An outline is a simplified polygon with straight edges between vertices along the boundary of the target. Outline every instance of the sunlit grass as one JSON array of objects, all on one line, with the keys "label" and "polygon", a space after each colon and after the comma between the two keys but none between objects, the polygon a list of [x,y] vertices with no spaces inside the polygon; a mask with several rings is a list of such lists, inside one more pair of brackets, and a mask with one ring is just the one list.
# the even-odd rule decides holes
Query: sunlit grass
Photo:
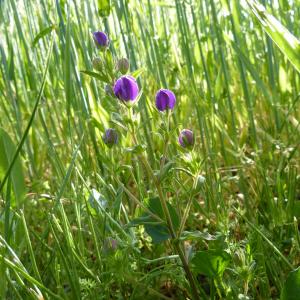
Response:
[{"label": "sunlit grass", "polygon": [[[149,198],[157,196],[157,190],[148,176],[140,156],[133,149],[133,139],[124,120],[129,111],[105,93],[105,83],[80,72],[84,70],[92,71],[92,59],[100,55],[92,39],[92,31],[105,31],[111,40],[110,49],[114,58],[128,57],[132,74],[138,75],[138,82],[142,95],[134,110],[136,139],[144,150],[143,155],[157,176],[166,142],[167,116],[158,112],[155,106],[155,91],[166,87],[176,93],[177,103],[171,116],[166,163],[172,163],[161,184],[163,193],[182,221],[186,207],[191,207],[185,223],[182,239],[191,259],[198,251],[215,250],[228,252],[230,259],[222,276],[212,279],[193,270],[201,299],[278,299],[289,272],[299,266],[300,237],[298,228],[300,215],[299,184],[299,56],[298,39],[300,35],[299,1],[260,1],[271,15],[257,11],[257,1],[218,0],[184,1],[117,0],[111,2],[109,15],[103,18],[99,14],[99,6],[111,1],[34,1],[0,1],[0,128],[0,227],[0,298],[7,299],[65,299],[186,299],[192,296],[190,286],[171,241],[154,244],[143,226],[131,227],[133,221],[142,214]],[[178,146],[178,133],[185,128],[192,129],[196,137],[194,151],[188,152]],[[110,149],[102,141],[103,132],[110,127],[116,128],[121,136],[118,145]],[[110,249],[110,240],[117,243],[117,249]],[[198,175],[202,181],[197,188]]]}]

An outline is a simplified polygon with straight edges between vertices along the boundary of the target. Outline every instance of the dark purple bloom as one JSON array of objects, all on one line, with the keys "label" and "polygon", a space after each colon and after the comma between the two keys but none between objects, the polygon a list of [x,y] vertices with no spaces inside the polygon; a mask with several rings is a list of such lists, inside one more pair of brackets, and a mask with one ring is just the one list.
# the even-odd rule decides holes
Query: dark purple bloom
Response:
[{"label": "dark purple bloom", "polygon": [[104,143],[109,147],[111,148],[114,144],[117,144],[118,140],[118,134],[116,130],[112,128],[110,128],[106,130],[102,138]]},{"label": "dark purple bloom", "polygon": [[107,36],[104,32],[96,31],[98,32],[94,32],[93,35],[94,40],[98,48],[106,48],[109,44],[109,40]]},{"label": "dark purple bloom", "polygon": [[188,129],[185,129],[180,132],[179,138],[178,140],[180,145],[185,148],[191,148],[193,147],[195,142],[194,135],[192,131]]},{"label": "dark purple bloom", "polygon": [[156,106],[159,111],[163,111],[169,109],[173,109],[175,105],[176,102],[176,98],[173,92],[169,90],[165,89],[161,89],[157,92],[156,97]]},{"label": "dark purple bloom", "polygon": [[136,80],[132,76],[126,75],[121,77],[115,82],[114,89],[114,93],[116,97],[123,101],[134,101],[138,95],[139,91],[139,89]]}]

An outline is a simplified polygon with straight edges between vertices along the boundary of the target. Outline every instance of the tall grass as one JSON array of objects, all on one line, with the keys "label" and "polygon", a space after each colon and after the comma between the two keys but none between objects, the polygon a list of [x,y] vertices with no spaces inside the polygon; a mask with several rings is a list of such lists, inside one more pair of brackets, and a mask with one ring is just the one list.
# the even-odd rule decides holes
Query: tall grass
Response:
[{"label": "tall grass", "polygon": [[[132,149],[131,140],[118,116],[123,113],[112,99],[105,94],[103,83],[79,71],[92,69],[92,59],[98,54],[90,34],[97,30],[106,31],[111,41],[110,50],[114,56],[129,58],[132,73],[139,74],[138,83],[143,92],[135,111],[141,117],[137,121],[136,136],[145,149],[144,156],[154,170],[159,170],[164,144],[164,119],[155,108],[155,92],[162,87],[172,89],[177,97],[177,105],[172,115],[170,141],[167,156],[176,165],[165,180],[166,186],[163,191],[181,219],[186,207],[191,207],[185,224],[183,237],[186,254],[193,256],[198,250],[225,251],[230,257],[224,274],[213,279],[202,270],[193,269],[200,297],[206,299],[278,299],[289,272],[299,266],[300,239],[299,234],[300,203],[299,198],[299,46],[299,1],[235,1],[219,0],[185,1],[115,0],[81,1],[80,0],[0,1],[0,299],[187,299],[192,295],[179,259],[169,242],[154,244],[143,226],[134,226],[133,221],[141,215],[149,199],[157,193],[147,178],[143,165]],[[189,127],[196,133],[196,145],[192,154],[181,150],[177,144],[178,131]],[[122,134],[119,145],[111,149],[106,148],[101,138],[105,128],[115,126]],[[195,193],[195,178],[200,175],[206,179]],[[111,249],[110,240],[117,241],[117,249]]]}]

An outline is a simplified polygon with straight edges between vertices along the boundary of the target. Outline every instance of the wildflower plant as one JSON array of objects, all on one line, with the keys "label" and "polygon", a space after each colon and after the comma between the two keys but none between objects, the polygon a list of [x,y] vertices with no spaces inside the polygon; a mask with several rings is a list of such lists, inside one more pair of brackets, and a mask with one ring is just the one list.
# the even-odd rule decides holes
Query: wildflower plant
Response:
[{"label": "wildflower plant", "polygon": [[[105,87],[106,93],[114,97],[114,100],[127,106],[128,111],[122,111],[125,113],[119,117],[131,137],[131,149],[132,155],[136,156],[151,187],[151,189],[156,196],[151,198],[145,203],[133,196],[136,202],[144,212],[143,217],[131,221],[130,226],[144,225],[147,233],[151,236],[154,243],[161,243],[167,240],[171,240],[171,249],[179,258],[190,286],[190,291],[193,299],[199,299],[199,290],[187,256],[185,250],[181,237],[190,208],[191,202],[184,212],[183,218],[180,219],[175,208],[173,206],[164,191],[164,179],[174,164],[173,162],[167,162],[169,139],[175,137],[171,135],[170,126],[171,114],[176,105],[176,97],[173,91],[165,88],[159,89],[155,95],[150,96],[155,103],[156,108],[160,112],[166,112],[166,118],[162,115],[165,126],[164,132],[165,140],[164,148],[158,170],[150,163],[144,154],[144,149],[136,134],[135,113],[133,110],[133,106],[140,97],[139,92],[139,87],[136,78],[129,74],[126,74],[129,68],[129,61],[125,58],[119,59],[114,59],[109,51],[109,55],[103,55],[102,60],[98,58],[93,60],[93,67],[99,74],[88,71],[83,72],[100,80]],[[194,133],[190,130],[184,130],[180,133],[179,142],[182,147],[191,150],[194,145]],[[117,143],[118,139],[117,132],[111,128],[106,130],[103,136],[104,143],[110,147]],[[114,68],[110,68],[112,60],[115,64]],[[130,193],[124,185],[124,190]],[[96,39],[97,44],[101,42]],[[123,74],[118,77],[118,73]],[[149,221],[153,223],[149,226]],[[146,221],[140,221],[146,219]]]},{"label": "wildflower plant", "polygon": [[299,269],[300,233],[299,117],[300,23],[299,0],[261,1],[256,0],[234,1],[213,0],[167,1],[112,0],[81,1],[20,0],[0,2],[0,47],[0,299],[222,299],[298,299],[300,292]]}]

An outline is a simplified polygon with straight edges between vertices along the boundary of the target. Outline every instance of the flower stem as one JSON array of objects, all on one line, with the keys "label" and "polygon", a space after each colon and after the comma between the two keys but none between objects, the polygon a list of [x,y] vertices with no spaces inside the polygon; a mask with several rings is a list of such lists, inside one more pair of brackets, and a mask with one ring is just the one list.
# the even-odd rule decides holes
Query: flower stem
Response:
[{"label": "flower stem", "polygon": [[143,155],[138,156],[141,160],[148,173],[151,177],[154,183],[157,190],[162,207],[164,215],[166,219],[167,225],[171,235],[171,239],[175,250],[179,256],[186,274],[187,278],[190,283],[190,285],[194,300],[199,300],[198,290],[197,288],[195,279],[189,267],[188,262],[185,255],[181,245],[176,235],[173,224],[168,207],[167,206],[167,202],[165,198],[161,187],[161,183],[157,179],[154,174],[152,169],[148,162]]},{"label": "flower stem", "polygon": [[[154,173],[148,161],[143,154],[140,154],[139,157],[140,160],[144,166],[149,177],[153,182],[156,188],[161,204],[166,221],[168,229],[170,233],[172,242],[174,249],[178,254],[181,261],[186,274],[186,276],[190,284],[192,294],[194,300],[198,300],[200,299],[195,279],[190,269],[186,256],[178,238],[177,238],[169,210],[167,206],[167,202],[164,195],[162,190],[161,183],[157,178]],[[134,127],[134,126],[132,123],[131,130],[133,142],[138,145]],[[132,120],[132,111],[133,110],[129,109],[129,116]],[[169,121],[170,115],[168,115],[167,125],[169,133]],[[168,143],[167,142],[164,151],[164,155],[166,155]],[[163,157],[163,161],[160,167],[162,168],[165,161]]]}]

